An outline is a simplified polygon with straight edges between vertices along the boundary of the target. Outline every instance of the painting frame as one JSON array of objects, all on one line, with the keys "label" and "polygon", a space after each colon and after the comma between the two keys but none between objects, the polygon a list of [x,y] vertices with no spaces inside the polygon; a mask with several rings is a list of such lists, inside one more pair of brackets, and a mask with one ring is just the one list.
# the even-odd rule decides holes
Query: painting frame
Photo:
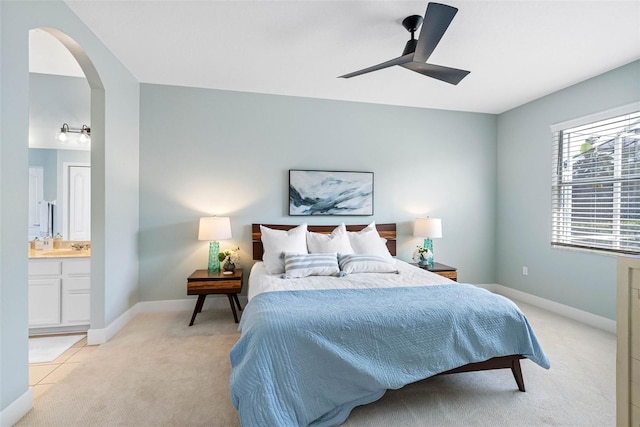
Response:
[{"label": "painting frame", "polygon": [[289,216],[372,216],[374,211],[374,173],[361,171],[339,171],[323,170],[289,169]]}]

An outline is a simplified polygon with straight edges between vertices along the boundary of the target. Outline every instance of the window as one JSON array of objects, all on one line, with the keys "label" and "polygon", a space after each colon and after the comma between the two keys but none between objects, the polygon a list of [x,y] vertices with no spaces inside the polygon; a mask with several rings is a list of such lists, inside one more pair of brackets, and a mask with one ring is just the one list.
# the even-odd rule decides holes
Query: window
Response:
[{"label": "window", "polygon": [[576,247],[627,253],[640,253],[640,104],[624,108],[628,111],[622,114],[618,110],[615,116],[602,114],[595,121],[594,117],[553,126],[554,140],[552,191],[552,245]]}]

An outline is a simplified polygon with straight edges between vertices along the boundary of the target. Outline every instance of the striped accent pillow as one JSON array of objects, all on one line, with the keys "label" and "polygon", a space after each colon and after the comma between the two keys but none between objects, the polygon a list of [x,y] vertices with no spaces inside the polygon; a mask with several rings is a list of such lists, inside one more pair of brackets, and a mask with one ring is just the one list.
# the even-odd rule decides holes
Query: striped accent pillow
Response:
[{"label": "striped accent pillow", "polygon": [[311,276],[325,276],[336,275],[340,272],[336,253],[303,254],[297,253],[285,253],[284,257],[285,271],[286,278],[297,278]]},{"label": "striped accent pillow", "polygon": [[340,270],[344,273],[348,274],[359,273],[399,273],[393,262],[390,262],[381,256],[365,254],[339,254],[338,258]]}]

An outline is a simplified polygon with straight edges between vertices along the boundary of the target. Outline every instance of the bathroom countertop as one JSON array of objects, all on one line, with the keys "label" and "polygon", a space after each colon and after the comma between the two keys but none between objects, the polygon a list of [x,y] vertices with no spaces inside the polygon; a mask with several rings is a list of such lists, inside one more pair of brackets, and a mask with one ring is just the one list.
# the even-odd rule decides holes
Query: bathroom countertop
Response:
[{"label": "bathroom countertop", "polygon": [[47,251],[30,249],[28,253],[29,259],[37,259],[60,258],[73,258],[80,257],[85,258],[91,256],[91,250],[89,249],[82,250],[62,249],[54,249]]}]

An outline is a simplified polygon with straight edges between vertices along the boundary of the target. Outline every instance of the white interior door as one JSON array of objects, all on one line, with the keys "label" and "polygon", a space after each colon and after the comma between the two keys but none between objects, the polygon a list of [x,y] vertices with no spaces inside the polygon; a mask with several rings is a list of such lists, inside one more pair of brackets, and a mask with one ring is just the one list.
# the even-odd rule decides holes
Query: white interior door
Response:
[{"label": "white interior door", "polygon": [[28,240],[32,240],[37,236],[42,237],[40,233],[41,229],[42,209],[40,203],[43,199],[43,167],[29,167],[29,181],[28,210],[28,221],[29,226],[28,231]]},{"label": "white interior door", "polygon": [[69,218],[69,240],[85,240],[87,241],[91,239],[91,175],[89,166],[69,166],[69,204],[68,208]]}]

